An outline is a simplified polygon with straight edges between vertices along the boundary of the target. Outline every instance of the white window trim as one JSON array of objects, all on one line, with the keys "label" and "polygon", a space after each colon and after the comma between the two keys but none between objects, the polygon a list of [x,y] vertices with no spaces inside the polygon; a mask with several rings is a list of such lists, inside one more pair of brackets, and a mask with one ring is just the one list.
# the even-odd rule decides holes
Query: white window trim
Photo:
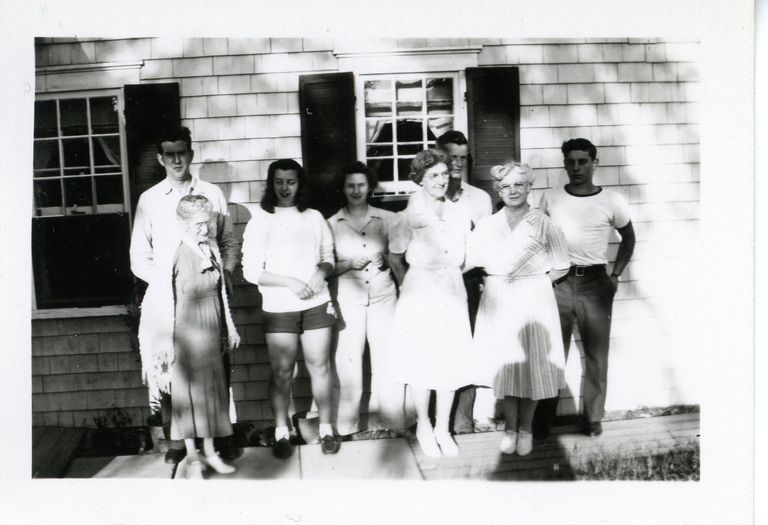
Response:
[{"label": "white window trim", "polygon": [[[364,82],[364,76],[383,75],[425,74],[430,75],[457,75],[458,80],[454,88],[454,129],[463,132],[466,136],[468,127],[467,104],[465,99],[466,87],[465,69],[478,66],[478,54],[484,49],[481,45],[388,49],[358,51],[354,49],[360,43],[352,41],[347,46],[343,42],[333,51],[338,60],[340,71],[351,71],[355,73],[357,154],[359,159],[365,159]],[[411,181],[402,181],[397,183],[397,187],[384,192],[377,192],[378,195],[409,194],[416,190],[417,186]]]},{"label": "white window trim", "polygon": [[[367,158],[366,153],[367,140],[365,114],[365,82],[369,80],[392,79],[396,77],[403,80],[425,77],[448,77],[453,79],[453,120],[454,124],[453,128],[466,133],[467,118],[466,113],[466,102],[463,97],[466,90],[466,80],[463,71],[439,71],[435,72],[401,73],[366,74],[356,75],[355,93],[356,99],[360,103],[356,103],[357,151],[357,157],[362,160]],[[409,194],[415,192],[419,187],[410,180],[400,180],[398,181],[383,181],[379,183],[380,191],[376,191],[375,195]]]},{"label": "white window trim", "polygon": [[[119,131],[121,154],[121,168],[123,175],[123,189],[125,213],[128,213],[129,226],[132,230],[132,216],[130,212],[130,191],[127,157],[127,141],[125,131],[124,108],[124,94],[122,89],[113,89],[39,93],[35,95],[35,101],[42,100],[77,98],[96,96],[115,96],[118,101],[118,109]],[[128,305],[112,305],[100,307],[74,308],[61,308],[37,309],[36,292],[34,278],[34,272],[31,272],[31,297],[32,319],[46,319],[107,316],[128,314]],[[32,209],[34,218],[34,197],[33,195]]]}]

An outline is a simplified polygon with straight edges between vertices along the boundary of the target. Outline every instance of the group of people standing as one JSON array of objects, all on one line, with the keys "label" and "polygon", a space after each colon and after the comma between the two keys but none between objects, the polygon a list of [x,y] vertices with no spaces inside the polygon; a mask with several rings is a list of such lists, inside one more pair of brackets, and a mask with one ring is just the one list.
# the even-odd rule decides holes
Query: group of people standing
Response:
[{"label": "group of people standing", "polygon": [[[493,214],[489,194],[468,184],[469,158],[466,137],[450,130],[412,160],[410,178],[421,187],[398,214],[372,206],[369,200],[379,181],[366,164],[354,162],[339,172],[335,183],[343,205],[328,221],[308,204],[306,175],[300,163],[286,158],[269,165],[264,195],[243,233],[242,255],[243,277],[258,287],[262,297],[262,324],[271,363],[270,398],[275,421],[274,454],[282,459],[290,456],[289,409],[295,365],[301,348],[319,418],[319,437],[323,454],[337,453],[343,436],[359,432],[364,350],[367,341],[371,360],[371,406],[384,428],[402,433],[416,421],[416,437],[424,455],[434,457],[460,454],[452,434],[489,424],[499,399],[506,427],[499,449],[506,454],[529,454],[533,445],[533,421],[538,401],[542,399],[544,427],[548,427],[564,377],[565,358],[575,318],[581,332],[586,358],[584,397],[585,433],[599,435],[605,399],[611,306],[618,278],[632,255],[634,236],[626,202],[618,193],[593,185],[592,176],[597,163],[596,148],[586,139],[570,139],[562,147],[569,184],[545,193],[538,210],[529,201],[534,172],[526,165],[512,161],[490,169],[501,207]],[[190,175],[192,155],[190,131],[180,128],[161,136],[158,158],[167,176],[139,199],[131,247],[132,270],[149,285],[143,304],[139,335],[145,379],[159,394],[172,439],[184,439],[185,449],[165,456],[173,462],[188,454],[190,470],[199,477],[206,466],[222,473],[235,471],[214,449],[213,438],[232,435],[228,414],[228,352],[240,343],[229,309],[231,274],[240,257],[221,190]],[[608,239],[615,228],[623,238],[610,276],[606,271]],[[231,459],[226,441],[217,448],[224,459]],[[204,438],[202,455],[197,452],[195,438]]]}]

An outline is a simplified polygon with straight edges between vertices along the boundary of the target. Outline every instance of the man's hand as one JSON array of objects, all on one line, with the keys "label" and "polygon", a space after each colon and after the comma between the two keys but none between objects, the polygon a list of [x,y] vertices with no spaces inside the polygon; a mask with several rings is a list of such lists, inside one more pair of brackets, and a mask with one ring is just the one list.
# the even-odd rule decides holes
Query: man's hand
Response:
[{"label": "man's hand", "polygon": [[240,345],[241,339],[239,335],[236,330],[232,330],[234,331],[228,335],[228,348],[231,350],[236,348]]},{"label": "man's hand", "polygon": [[612,273],[609,277],[610,280],[613,285],[613,290],[614,294],[615,294],[618,288],[619,278],[617,275],[613,274]]}]

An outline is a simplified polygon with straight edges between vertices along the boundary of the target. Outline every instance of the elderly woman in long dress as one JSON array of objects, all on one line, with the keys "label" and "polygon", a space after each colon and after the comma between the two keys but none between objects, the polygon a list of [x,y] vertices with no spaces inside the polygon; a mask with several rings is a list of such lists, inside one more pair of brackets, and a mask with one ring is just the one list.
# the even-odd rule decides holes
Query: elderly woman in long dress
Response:
[{"label": "elderly woman in long dress", "polygon": [[[471,228],[471,219],[457,205],[445,197],[448,184],[449,166],[446,156],[437,150],[424,150],[412,160],[410,178],[421,186],[421,190],[412,195],[400,221],[390,234],[390,248],[392,269],[401,286],[393,327],[392,346],[399,372],[399,379],[410,387],[418,418],[416,436],[424,454],[433,457],[458,455],[459,450],[449,431],[450,412],[456,389],[471,383],[471,336],[467,305],[467,297],[462,277],[467,238]],[[436,415],[434,429],[429,417],[429,403],[432,390],[436,395]]]},{"label": "elderly woman in long dress", "polygon": [[505,420],[505,433],[500,444],[501,451],[506,454],[527,455],[532,449],[532,422],[537,400],[557,396],[560,388],[564,387],[564,353],[557,306],[553,291],[554,283],[567,274],[570,263],[564,237],[544,213],[530,207],[528,196],[534,179],[532,170],[525,164],[511,162],[491,169],[496,182],[495,186],[504,204],[503,208],[491,216],[482,218],[470,237],[467,259],[469,266],[483,267],[488,275],[481,298],[474,336],[474,348],[485,384],[492,385],[496,398],[502,400]]},{"label": "elderly woman in long dress", "polygon": [[[202,478],[202,468],[207,466],[222,474],[235,472],[234,467],[223,462],[214,450],[213,438],[232,435],[232,428],[229,418],[228,389],[221,352],[238,346],[240,339],[230,314],[223,276],[223,263],[216,244],[208,237],[213,223],[210,201],[202,195],[186,195],[180,201],[177,208],[177,216],[183,232],[181,241],[175,254],[172,273],[175,316],[173,343],[174,353],[171,369],[172,400],[171,439],[184,439],[188,461],[187,477]],[[203,438],[203,455],[198,455],[194,438]]]}]

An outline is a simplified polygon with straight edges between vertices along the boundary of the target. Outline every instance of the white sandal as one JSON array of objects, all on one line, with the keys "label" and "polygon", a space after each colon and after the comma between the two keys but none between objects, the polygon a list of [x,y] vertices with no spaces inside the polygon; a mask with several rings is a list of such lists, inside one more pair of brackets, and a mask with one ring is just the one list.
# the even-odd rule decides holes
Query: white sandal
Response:
[{"label": "white sandal", "polygon": [[220,474],[230,474],[235,472],[236,468],[223,462],[223,460],[215,453],[211,456],[204,456],[205,463],[215,471]]}]

